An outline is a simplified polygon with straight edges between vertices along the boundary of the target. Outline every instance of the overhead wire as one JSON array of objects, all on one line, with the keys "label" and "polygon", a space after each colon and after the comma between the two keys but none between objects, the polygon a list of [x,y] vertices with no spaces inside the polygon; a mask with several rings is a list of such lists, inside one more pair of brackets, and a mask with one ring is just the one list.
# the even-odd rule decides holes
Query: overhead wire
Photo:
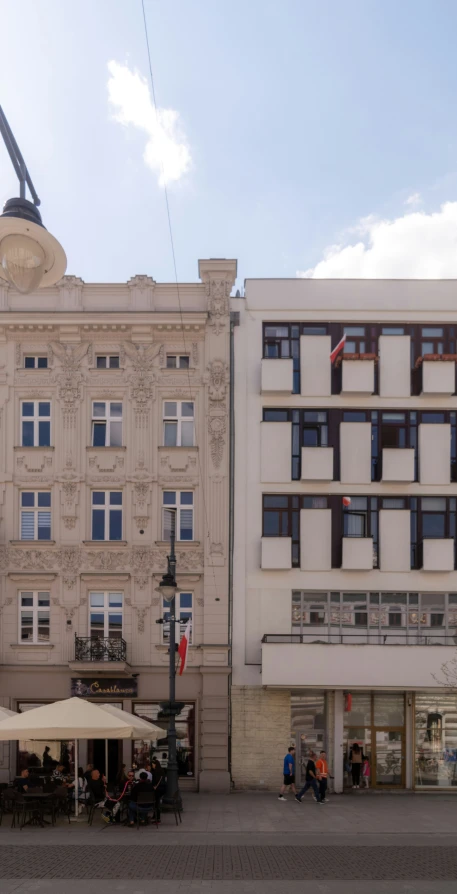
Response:
[{"label": "overhead wire", "polygon": [[[171,249],[181,324],[182,335],[185,353],[188,354],[185,332],[185,326],[181,300],[174,240],[164,163],[162,154],[159,150],[160,165],[161,169]],[[197,431],[196,419],[194,413],[194,440],[197,451],[198,472],[202,494],[202,498],[209,555],[211,545],[205,489]],[[160,126],[156,96],[146,15],[145,8],[145,0],[141,0],[144,29],[147,52],[152,98],[157,127]],[[187,367],[187,376],[190,396],[194,402],[193,396],[195,388],[193,388],[190,376],[190,368]],[[210,561],[213,577],[215,597],[217,599],[217,584],[214,566]]]}]

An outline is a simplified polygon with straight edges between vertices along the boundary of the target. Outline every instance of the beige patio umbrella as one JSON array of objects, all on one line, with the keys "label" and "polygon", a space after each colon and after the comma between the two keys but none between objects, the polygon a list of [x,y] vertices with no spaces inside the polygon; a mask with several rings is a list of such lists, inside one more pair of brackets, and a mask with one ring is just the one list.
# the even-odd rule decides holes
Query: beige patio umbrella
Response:
[{"label": "beige patio umbrella", "polygon": [[17,712],[7,709],[3,707],[0,707],[0,722],[7,718],[11,716],[17,716]]},{"label": "beige patio umbrella", "polygon": [[[78,739],[90,739],[94,738],[105,739],[130,739],[138,737],[138,730],[141,725],[141,738],[156,738],[158,728],[126,712],[116,709],[116,716],[113,715],[112,707],[95,704],[78,697],[73,697],[66,700],[43,705],[22,714],[15,714],[0,722],[0,741],[5,741],[21,739],[38,740],[54,739],[59,740],[71,739],[75,741],[75,761],[76,775],[78,764]],[[78,801],[75,797],[75,810],[77,814]]]},{"label": "beige patio umbrella", "polygon": [[103,704],[99,706],[104,710],[108,712],[112,717],[129,723],[132,727],[132,734],[130,738],[137,739],[154,739],[158,737],[163,737],[164,729],[150,722],[144,720],[140,717],[125,711],[111,704]]}]

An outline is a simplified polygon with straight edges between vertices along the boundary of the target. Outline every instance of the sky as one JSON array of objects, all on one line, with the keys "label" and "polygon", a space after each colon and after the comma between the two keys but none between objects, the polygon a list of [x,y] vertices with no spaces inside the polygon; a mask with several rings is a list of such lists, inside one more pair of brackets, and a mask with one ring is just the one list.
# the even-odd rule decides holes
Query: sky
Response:
[{"label": "sky", "polygon": [[[66,248],[68,271],[88,282],[119,282],[144,272],[158,281],[173,281],[175,277],[166,209],[167,190],[179,281],[197,281],[197,258],[237,257],[240,287],[248,277],[457,277],[457,68],[455,64],[456,0],[172,0],[145,0],[157,112],[152,100],[141,0],[1,0],[0,101],[21,149],[40,198],[43,222]],[[17,195],[16,177],[4,147],[0,144],[0,200]]]}]

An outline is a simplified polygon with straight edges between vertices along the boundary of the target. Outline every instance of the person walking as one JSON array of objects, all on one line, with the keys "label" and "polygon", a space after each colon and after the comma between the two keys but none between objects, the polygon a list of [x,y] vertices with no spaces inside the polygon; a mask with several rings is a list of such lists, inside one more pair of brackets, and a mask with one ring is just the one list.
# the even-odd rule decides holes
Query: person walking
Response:
[{"label": "person walking", "polygon": [[301,790],[295,795],[295,799],[300,803],[302,798],[309,788],[313,789],[316,802],[319,804],[321,803],[318,783],[317,778],[318,776],[315,761],[316,756],[315,752],[311,750],[309,753],[309,758],[306,767],[305,780],[305,784]]},{"label": "person walking", "polygon": [[327,792],[328,778],[334,779],[329,772],[326,753],[323,749],[320,752],[319,758],[316,762],[316,768],[319,785],[319,790],[321,803],[327,803],[329,800],[327,796]]},{"label": "person walking", "polygon": [[369,789],[370,783],[370,765],[368,757],[365,757],[363,764],[362,775],[364,786]]},{"label": "person walking", "polygon": [[283,770],[283,784],[281,787],[278,800],[283,801],[287,800],[284,796],[285,789],[291,787],[293,795],[296,795],[295,780],[295,746],[290,746],[287,754],[284,759]]},{"label": "person walking", "polygon": [[360,789],[360,780],[361,770],[364,758],[363,750],[356,741],[352,746],[349,757],[351,763],[352,785],[352,789]]}]

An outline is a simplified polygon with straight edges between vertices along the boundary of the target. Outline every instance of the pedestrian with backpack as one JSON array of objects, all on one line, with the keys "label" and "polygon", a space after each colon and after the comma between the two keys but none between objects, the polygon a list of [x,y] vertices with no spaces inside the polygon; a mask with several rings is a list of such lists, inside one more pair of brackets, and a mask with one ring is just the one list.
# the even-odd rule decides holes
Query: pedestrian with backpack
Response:
[{"label": "pedestrian with backpack", "polygon": [[285,788],[291,788],[294,795],[296,795],[295,780],[295,746],[290,746],[287,754],[284,759],[283,770],[283,784],[281,787],[278,800],[283,801],[287,800],[284,796]]}]

